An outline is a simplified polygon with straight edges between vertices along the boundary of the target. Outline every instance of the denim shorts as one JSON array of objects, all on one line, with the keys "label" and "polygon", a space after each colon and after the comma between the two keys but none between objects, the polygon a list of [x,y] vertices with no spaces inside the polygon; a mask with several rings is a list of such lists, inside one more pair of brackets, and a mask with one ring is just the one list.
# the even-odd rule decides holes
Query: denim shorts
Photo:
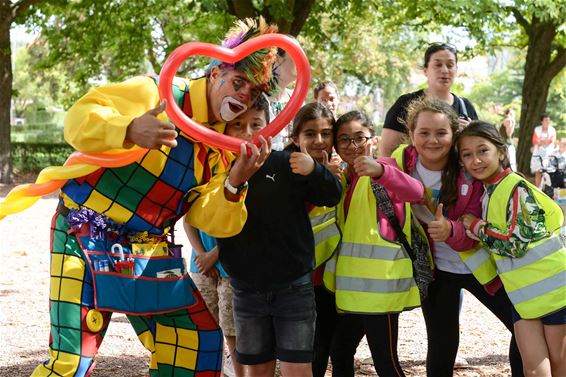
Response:
[{"label": "denim shorts", "polygon": [[[555,312],[547,315],[543,317],[539,318],[544,325],[561,325],[566,324],[566,308],[563,308]],[[517,322],[518,320],[522,319],[513,306],[512,315],[513,323]]]},{"label": "denim shorts", "polygon": [[239,362],[246,365],[252,365],[264,363],[276,359],[287,362],[296,363],[307,363],[312,362],[316,312],[313,286],[309,274],[279,289],[266,292],[260,292],[242,289],[237,284],[233,284],[233,307],[236,332],[236,357]]}]

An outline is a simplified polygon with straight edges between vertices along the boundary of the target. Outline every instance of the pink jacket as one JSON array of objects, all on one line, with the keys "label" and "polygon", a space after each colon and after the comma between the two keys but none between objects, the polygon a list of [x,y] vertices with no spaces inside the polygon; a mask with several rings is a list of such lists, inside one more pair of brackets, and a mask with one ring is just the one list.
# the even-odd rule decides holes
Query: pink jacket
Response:
[{"label": "pink jacket", "polygon": [[[461,169],[458,181],[458,199],[455,205],[448,208],[448,214],[447,218],[450,222],[452,226],[452,234],[445,242],[452,248],[457,251],[466,251],[474,247],[479,242],[467,237],[463,224],[458,221],[459,217],[468,213],[480,218],[482,213],[481,200],[484,190],[482,182],[470,177]],[[413,146],[408,146],[404,152],[404,170],[411,175],[416,165],[418,154],[416,150]],[[429,239],[430,244],[433,245],[433,241]]]},{"label": "pink jacket", "polygon": [[[405,202],[418,203],[422,201],[424,196],[424,187],[420,181],[401,171],[393,158],[384,157],[376,160],[384,166],[384,172],[382,176],[375,181],[383,186],[387,192],[393,206],[396,216],[399,220],[400,224],[403,224],[406,216],[404,206]],[[396,241],[397,237],[394,230],[386,216],[382,214],[381,210],[378,210],[378,227],[380,235],[385,239],[391,241]],[[346,192],[345,203],[345,215],[348,216],[348,209],[351,197],[355,187],[358,182],[359,176],[352,174],[348,178],[349,184]]]}]

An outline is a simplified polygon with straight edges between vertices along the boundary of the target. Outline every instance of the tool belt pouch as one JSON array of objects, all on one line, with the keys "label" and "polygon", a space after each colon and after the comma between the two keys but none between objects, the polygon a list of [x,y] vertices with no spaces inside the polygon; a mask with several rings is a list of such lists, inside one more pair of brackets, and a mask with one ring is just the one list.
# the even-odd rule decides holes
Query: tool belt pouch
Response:
[{"label": "tool belt pouch", "polygon": [[[165,249],[161,256],[145,255],[137,251],[136,244],[130,244],[121,240],[119,244],[108,237],[92,238],[90,232],[82,232],[86,226],[75,234],[84,254],[87,268],[86,284],[91,277],[94,290],[94,299],[95,307],[99,310],[117,312],[135,315],[148,315],[169,312],[188,307],[196,302],[194,295],[194,285],[187,272],[183,258],[171,256],[165,243],[154,245]],[[132,253],[133,248],[138,254]]]}]

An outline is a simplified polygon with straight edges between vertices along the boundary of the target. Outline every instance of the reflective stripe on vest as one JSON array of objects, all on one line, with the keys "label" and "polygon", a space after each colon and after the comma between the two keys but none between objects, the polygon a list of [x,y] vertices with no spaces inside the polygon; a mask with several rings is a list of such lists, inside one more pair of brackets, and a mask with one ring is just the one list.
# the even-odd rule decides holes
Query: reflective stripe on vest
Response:
[{"label": "reflective stripe on vest", "polygon": [[[344,221],[344,196],[338,207],[338,220],[342,233],[342,243],[338,251],[334,268],[332,259],[328,262],[324,277],[326,287],[332,290],[332,282],[328,282],[335,268],[335,282],[336,305],[339,311],[358,313],[387,313],[398,312],[419,306],[420,302],[419,293],[413,277],[411,260],[399,244],[385,240],[381,236],[378,229],[376,200],[370,185],[369,178],[365,176],[359,178],[352,194],[349,209],[350,216]],[[405,233],[410,234],[410,222],[400,218]],[[405,206],[407,217],[411,215]]]},{"label": "reflective stripe on vest", "polygon": [[[557,286],[564,286],[566,283],[566,271],[562,271],[557,274],[523,288],[515,290],[515,291],[508,293],[509,298],[515,305],[519,305],[523,303],[536,298],[548,292],[555,290]],[[562,299],[564,300],[564,295],[561,295]],[[560,291],[564,292],[563,290]]]},{"label": "reflective stripe on vest", "polygon": [[334,293],[336,289],[336,265],[337,257],[338,253],[336,253],[326,262],[323,277],[323,284],[329,291]]},{"label": "reflective stripe on vest", "polygon": [[342,276],[336,278],[336,289],[345,289],[344,287],[351,291],[374,293],[399,293],[407,291],[412,287],[416,285],[413,278],[395,279],[396,280],[386,279],[378,279],[346,277]]},{"label": "reflective stripe on vest", "polygon": [[510,173],[498,183],[489,199],[487,214],[487,222],[504,232],[507,228],[507,206],[519,182],[524,182],[534,196],[536,201],[545,213],[545,225],[551,233],[548,237],[529,244],[526,254],[520,258],[513,258],[493,253],[492,256],[497,266],[499,274],[508,295],[516,310],[523,319],[530,319],[539,318],[562,309],[566,307],[566,250],[558,237],[557,233],[563,221],[563,214],[561,208],[550,198],[533,185],[514,173]]},{"label": "reflective stripe on vest", "polygon": [[335,220],[336,215],[336,211],[333,207],[332,209],[328,209],[328,212],[325,212],[319,215],[312,216],[310,217],[311,227],[314,228],[325,223],[330,220]]},{"label": "reflective stripe on vest", "polygon": [[[489,283],[495,279],[497,275],[496,267],[494,262],[491,258],[489,252],[482,248],[474,248],[474,249],[463,251],[457,251],[455,250],[462,261],[469,269],[480,284],[485,285]],[[396,161],[401,170],[405,172],[405,160],[404,162],[405,149],[409,146],[405,144],[401,144],[392,154],[392,156]]]},{"label": "reflective stripe on vest", "polygon": [[315,268],[317,268],[321,265],[328,261],[334,254],[340,242],[340,232],[335,222],[332,223],[315,233],[314,232],[315,248]]},{"label": "reflective stripe on vest", "polygon": [[341,245],[340,252],[340,256],[354,257],[358,258],[375,259],[389,260],[391,261],[406,258],[402,250],[397,244],[395,247],[371,245],[350,243],[351,242],[345,242]]},{"label": "reflective stripe on vest", "polygon": [[458,254],[463,262],[469,268],[476,279],[480,284],[485,285],[489,283],[495,279],[497,275],[497,272],[495,264],[489,252],[483,248],[478,248],[480,249],[460,252]]},{"label": "reflective stripe on vest", "polygon": [[335,207],[330,208],[326,207],[314,207],[309,214],[311,224],[314,236],[315,246],[315,269],[329,260],[335,252],[340,242],[341,235],[336,222],[336,211]]},{"label": "reflective stripe on vest", "polygon": [[316,233],[314,234],[315,244],[316,245],[317,245],[326,240],[336,235],[340,236],[340,233],[337,227],[334,223],[330,225],[332,226],[328,226],[322,229]]},{"label": "reflective stripe on vest", "polygon": [[562,247],[562,243],[557,236],[542,241],[542,243],[537,243],[537,245],[529,249],[527,253],[522,258],[513,258],[503,257],[496,260],[497,267],[500,274],[506,273],[529,265],[536,262],[541,259],[550,255],[558,250]]}]

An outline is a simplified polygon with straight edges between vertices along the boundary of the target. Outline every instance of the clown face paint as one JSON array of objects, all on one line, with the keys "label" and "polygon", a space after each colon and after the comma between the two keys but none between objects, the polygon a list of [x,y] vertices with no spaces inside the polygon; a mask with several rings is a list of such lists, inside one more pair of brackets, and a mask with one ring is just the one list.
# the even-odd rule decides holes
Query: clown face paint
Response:
[{"label": "clown face paint", "polygon": [[232,97],[224,97],[221,104],[220,109],[220,115],[223,121],[231,121],[235,119],[239,115],[245,112],[248,107],[243,103],[239,101]]}]

